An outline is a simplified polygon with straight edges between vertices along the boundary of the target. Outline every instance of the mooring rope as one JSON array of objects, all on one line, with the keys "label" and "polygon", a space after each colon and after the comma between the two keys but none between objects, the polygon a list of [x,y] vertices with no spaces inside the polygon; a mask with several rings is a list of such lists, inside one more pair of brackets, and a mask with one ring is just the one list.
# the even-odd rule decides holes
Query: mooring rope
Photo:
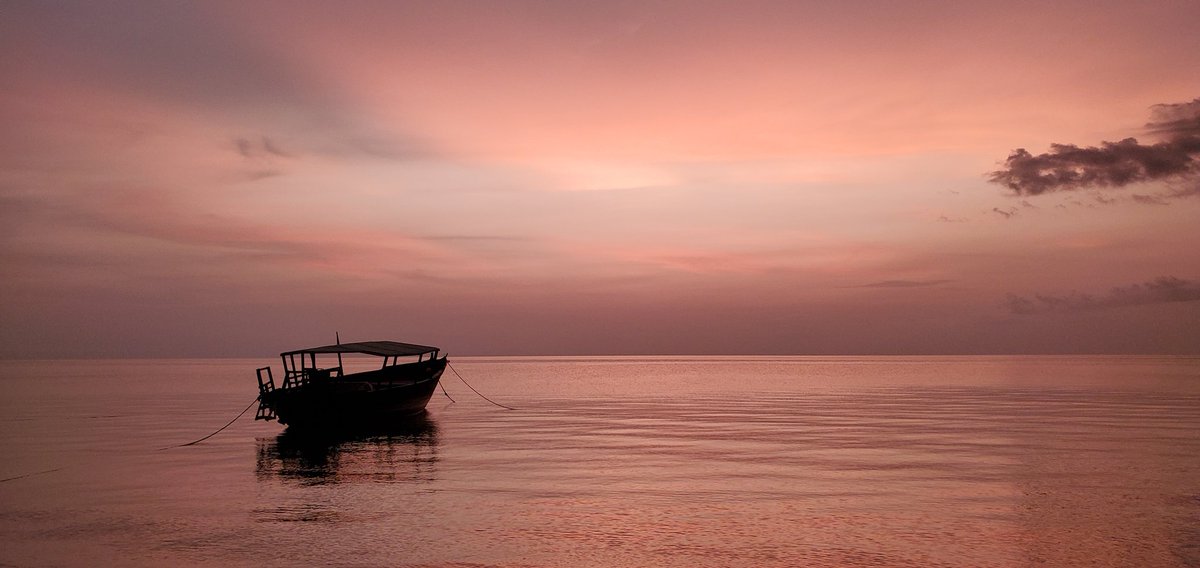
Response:
[{"label": "mooring rope", "polygon": [[476,394],[485,400],[497,406],[510,410],[517,410],[515,408],[498,403],[488,398],[478,391],[468,383],[463,378],[448,362],[447,365],[462,382]]},{"label": "mooring rope", "polygon": [[[260,398],[255,396],[255,399],[241,412],[226,424],[217,430],[197,440],[183,444],[169,446],[156,449],[158,451],[194,445],[204,441],[214,436],[227,428],[244,415]],[[63,466],[61,467],[28,473],[11,477],[0,479],[0,483],[3,483],[64,470],[70,466]]]},{"label": "mooring rope", "polygon": [[28,473],[7,478],[3,479],[0,479],[0,483],[12,481],[29,477],[39,475],[46,474],[59,471],[66,469],[66,466],[60,467],[46,470]]},{"label": "mooring rope", "polygon": [[451,403],[456,403],[456,402],[448,393],[444,387],[444,383],[443,385],[439,380],[439,386],[447,398],[450,399]]},{"label": "mooring rope", "polygon": [[203,437],[188,443],[158,448],[159,451],[164,450],[195,445],[208,439],[214,436],[230,426],[245,414],[254,404],[258,402],[260,397],[255,397],[247,407],[225,425],[213,432]]}]

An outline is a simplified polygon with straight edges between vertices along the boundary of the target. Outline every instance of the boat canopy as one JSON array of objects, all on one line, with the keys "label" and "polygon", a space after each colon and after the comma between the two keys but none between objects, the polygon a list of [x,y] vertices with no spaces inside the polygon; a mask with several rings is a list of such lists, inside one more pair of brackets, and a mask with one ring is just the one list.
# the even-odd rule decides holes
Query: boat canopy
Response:
[{"label": "boat canopy", "polygon": [[281,353],[282,357],[299,354],[329,354],[358,353],[384,357],[414,356],[438,352],[440,348],[436,347],[389,341],[368,341],[364,342],[352,342],[295,350]]}]

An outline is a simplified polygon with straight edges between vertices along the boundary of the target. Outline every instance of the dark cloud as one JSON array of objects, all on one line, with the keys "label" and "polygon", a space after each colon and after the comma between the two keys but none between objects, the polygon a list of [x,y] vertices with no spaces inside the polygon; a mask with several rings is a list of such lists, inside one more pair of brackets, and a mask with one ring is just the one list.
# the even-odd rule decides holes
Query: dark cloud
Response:
[{"label": "dark cloud", "polygon": [[991,211],[1006,218],[1004,219],[1009,219],[1016,215],[1017,211],[1014,207],[1006,210],[995,207]]},{"label": "dark cloud", "polygon": [[1098,296],[1074,292],[1068,295],[1035,295],[1031,298],[1012,294],[1007,297],[1006,305],[1011,313],[1024,315],[1048,313],[1062,313],[1088,311],[1131,306],[1164,303],[1200,301],[1200,282],[1182,279],[1172,276],[1164,276],[1144,283],[1112,288],[1108,293]]},{"label": "dark cloud", "polygon": [[261,146],[264,152],[279,157],[290,157],[290,154],[283,151],[268,137],[264,136],[261,141]]},{"label": "dark cloud", "polygon": [[239,138],[234,141],[238,152],[245,158],[253,158],[255,155],[255,150],[252,142],[244,138]]},{"label": "dark cloud", "polygon": [[294,158],[313,155],[344,159],[360,158],[394,160],[398,161],[435,158],[440,156],[429,143],[410,136],[388,134],[347,129],[344,133],[336,132],[325,132],[318,138],[300,136],[287,138],[286,145],[271,137],[237,137],[233,141],[237,153],[248,160],[270,160],[278,158]]},{"label": "dark cloud", "polygon": [[1152,109],[1153,120],[1146,125],[1147,131],[1173,138],[1200,136],[1200,97],[1188,103],[1166,104],[1155,105]]},{"label": "dark cloud", "polygon": [[239,154],[248,159],[278,157],[284,158],[291,157],[291,154],[280,149],[277,143],[268,137],[263,136],[256,140],[245,138],[238,138],[234,141]]},{"label": "dark cloud", "polygon": [[1152,144],[1142,144],[1132,137],[1116,142],[1102,142],[1100,146],[1081,147],[1071,144],[1052,144],[1049,152],[1035,155],[1022,148],[1016,150],[1006,159],[1003,169],[990,173],[989,180],[1007,187],[1018,195],[1037,195],[1049,192],[1099,187],[1122,187],[1130,184],[1157,181],[1172,181],[1190,186],[1200,178],[1200,97],[1188,103],[1159,105],[1152,108],[1153,121],[1146,125],[1147,131],[1165,140]]},{"label": "dark cloud", "polygon": [[1154,195],[1135,194],[1131,196],[1136,203],[1150,205],[1169,205],[1169,202],[1162,198]]}]

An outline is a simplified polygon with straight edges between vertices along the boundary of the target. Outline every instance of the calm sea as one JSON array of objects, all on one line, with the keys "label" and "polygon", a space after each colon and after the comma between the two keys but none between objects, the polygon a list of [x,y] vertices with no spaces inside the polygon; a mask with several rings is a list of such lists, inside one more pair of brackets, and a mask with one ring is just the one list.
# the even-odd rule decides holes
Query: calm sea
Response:
[{"label": "calm sea", "polygon": [[615,358],[458,358],[451,363],[475,388],[516,410],[503,410],[479,399],[451,374],[443,381],[456,404],[438,392],[424,421],[384,434],[348,439],[298,439],[248,415],[201,445],[160,450],[201,437],[226,423],[256,396],[253,369],[273,360],[5,361],[0,375],[0,566],[680,566],[1200,566],[1200,359],[1141,357],[675,357]]}]

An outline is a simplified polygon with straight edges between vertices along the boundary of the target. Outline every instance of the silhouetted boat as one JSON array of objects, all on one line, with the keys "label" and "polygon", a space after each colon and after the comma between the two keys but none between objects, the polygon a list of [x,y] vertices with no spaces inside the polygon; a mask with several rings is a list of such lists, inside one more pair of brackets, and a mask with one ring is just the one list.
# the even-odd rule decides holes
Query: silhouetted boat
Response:
[{"label": "silhouetted boat", "polygon": [[[256,420],[275,420],[294,428],[319,427],[346,427],[384,424],[422,413],[447,365],[446,356],[438,357],[440,348],[389,341],[369,341],[337,344],[280,353],[285,374],[282,383],[277,389],[270,366],[257,369],[260,398]],[[380,368],[346,374],[343,370],[343,354],[365,355],[383,358]],[[324,367],[318,366],[318,355],[337,355],[337,364]]]}]

